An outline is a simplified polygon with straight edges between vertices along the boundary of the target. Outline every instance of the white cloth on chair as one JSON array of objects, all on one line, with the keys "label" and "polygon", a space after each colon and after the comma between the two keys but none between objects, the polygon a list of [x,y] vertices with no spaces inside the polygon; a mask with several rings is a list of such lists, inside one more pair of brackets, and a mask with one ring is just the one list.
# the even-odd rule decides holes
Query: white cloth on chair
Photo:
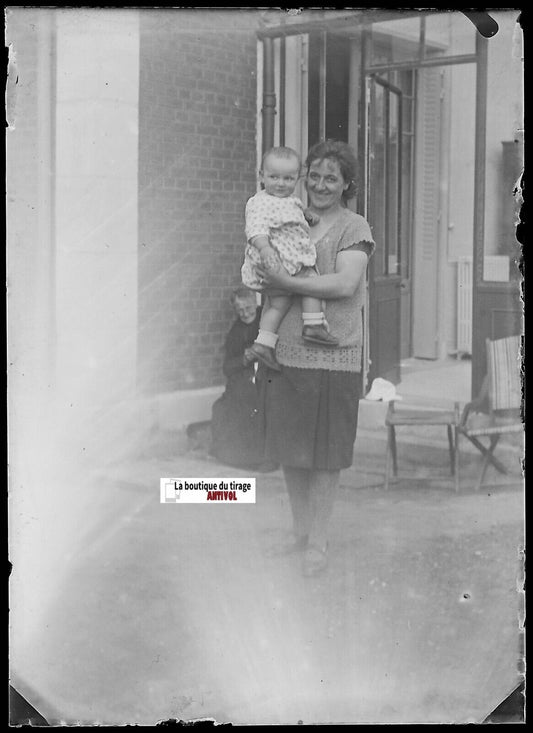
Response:
[{"label": "white cloth on chair", "polygon": [[366,400],[387,402],[391,401],[402,400],[401,396],[397,394],[395,385],[387,380],[381,378],[377,378],[373,380],[371,388],[365,397]]}]

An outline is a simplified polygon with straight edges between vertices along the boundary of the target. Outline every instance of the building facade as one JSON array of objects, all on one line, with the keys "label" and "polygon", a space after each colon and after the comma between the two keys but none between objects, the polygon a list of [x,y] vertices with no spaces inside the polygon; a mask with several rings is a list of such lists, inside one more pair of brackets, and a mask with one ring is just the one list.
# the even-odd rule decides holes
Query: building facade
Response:
[{"label": "building facade", "polygon": [[369,219],[378,246],[369,271],[369,301],[367,307],[367,376],[401,380],[401,360],[412,356],[430,359],[461,353],[472,354],[474,392],[484,373],[484,339],[521,331],[519,246],[515,238],[517,208],[514,190],[522,168],[522,42],[517,10],[491,12],[499,32],[485,38],[461,12],[322,11],[39,8],[9,8],[6,15],[10,60],[7,100],[8,233],[10,381],[14,395],[32,389],[57,391],[90,402],[112,403],[138,395],[197,395],[202,406],[186,416],[204,418],[222,383],[222,345],[232,317],[228,296],[240,281],[244,202],[255,192],[261,151],[270,144],[287,144],[305,154],[309,146],[325,136],[346,140],[357,150],[360,177],[355,207]]}]

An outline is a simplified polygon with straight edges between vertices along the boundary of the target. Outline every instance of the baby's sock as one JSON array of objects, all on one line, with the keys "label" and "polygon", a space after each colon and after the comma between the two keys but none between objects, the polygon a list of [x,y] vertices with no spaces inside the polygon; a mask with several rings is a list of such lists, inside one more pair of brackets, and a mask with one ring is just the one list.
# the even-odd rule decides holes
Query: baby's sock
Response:
[{"label": "baby's sock", "polygon": [[278,338],[277,334],[272,332],[260,329],[257,337],[255,343],[263,345],[273,349],[275,348]]},{"label": "baby's sock", "polygon": [[325,323],[325,317],[323,312],[311,312],[313,313],[306,312],[302,312],[303,322],[305,326],[310,325],[321,325]]}]

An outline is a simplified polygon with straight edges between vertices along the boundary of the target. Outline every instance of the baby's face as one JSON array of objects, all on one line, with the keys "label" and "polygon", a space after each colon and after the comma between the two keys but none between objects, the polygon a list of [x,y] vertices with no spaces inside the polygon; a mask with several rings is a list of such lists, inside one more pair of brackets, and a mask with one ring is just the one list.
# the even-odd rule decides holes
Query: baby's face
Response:
[{"label": "baby's face", "polygon": [[237,298],[234,303],[235,312],[240,320],[246,324],[250,324],[255,320],[257,307],[255,300],[249,299],[243,299]]},{"label": "baby's face", "polygon": [[300,171],[299,161],[295,157],[283,158],[271,155],[265,160],[260,176],[265,188],[266,193],[280,198],[284,198],[293,194],[298,180]]}]

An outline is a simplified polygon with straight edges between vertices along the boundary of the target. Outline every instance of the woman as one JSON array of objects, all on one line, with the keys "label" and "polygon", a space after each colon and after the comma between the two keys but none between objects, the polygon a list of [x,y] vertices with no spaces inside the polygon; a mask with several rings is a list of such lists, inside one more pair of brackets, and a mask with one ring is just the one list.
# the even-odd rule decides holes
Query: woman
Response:
[{"label": "woman", "polygon": [[296,297],[280,328],[276,356],[282,368],[280,373],[269,369],[262,383],[267,455],[282,465],[292,511],[294,538],[291,543],[278,549],[279,553],[304,551],[303,574],[310,577],[327,567],[327,529],[340,479],[340,470],[352,465],[361,383],[363,331],[362,310],[365,302],[367,261],[375,248],[370,228],[364,218],[346,208],[346,203],[355,193],[356,162],[353,151],[346,143],[328,140],[317,144],[308,152],[306,185],[310,210],[321,218],[311,229],[311,236],[317,250],[318,277],[303,279],[290,277],[275,256],[270,256],[260,274],[267,284],[296,294],[321,298],[326,301],[326,316],[332,335],[339,340],[339,348],[329,349],[304,343],[301,337],[301,299]]},{"label": "woman", "polygon": [[210,453],[223,463],[231,466],[261,470],[275,470],[277,466],[263,463],[263,444],[257,412],[257,388],[255,382],[254,357],[250,349],[258,333],[260,313],[256,303],[255,293],[243,286],[232,292],[231,301],[237,317],[226,337],[224,348],[223,372],[227,380],[225,392],[214,404],[212,410],[211,435],[212,439]]}]

